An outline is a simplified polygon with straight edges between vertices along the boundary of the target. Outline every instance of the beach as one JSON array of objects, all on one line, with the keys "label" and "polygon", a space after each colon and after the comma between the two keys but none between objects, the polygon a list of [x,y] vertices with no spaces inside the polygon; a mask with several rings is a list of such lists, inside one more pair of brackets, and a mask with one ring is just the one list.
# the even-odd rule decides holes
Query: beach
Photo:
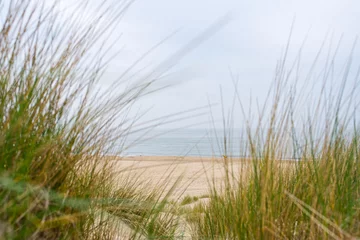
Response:
[{"label": "beach", "polygon": [[[138,181],[143,181],[149,186],[153,187],[158,186],[163,186],[169,191],[174,184],[176,184],[175,188],[172,194],[173,198],[188,196],[203,196],[209,194],[209,187],[213,182],[220,189],[224,179],[225,173],[225,159],[217,157],[200,157],[188,156],[184,157],[170,156],[130,156],[128,157],[117,158],[116,170],[122,177],[127,176],[132,179],[135,175]],[[246,179],[252,169],[252,164],[250,159],[238,158],[227,159],[228,163],[228,167],[232,180]],[[285,166],[293,165],[294,161],[284,161],[281,163]]]}]

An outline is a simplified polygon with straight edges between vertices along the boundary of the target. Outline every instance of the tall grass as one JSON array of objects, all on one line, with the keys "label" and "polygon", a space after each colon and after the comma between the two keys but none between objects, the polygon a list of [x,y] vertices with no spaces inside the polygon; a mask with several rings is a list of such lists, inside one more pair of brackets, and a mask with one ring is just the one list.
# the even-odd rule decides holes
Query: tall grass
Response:
[{"label": "tall grass", "polygon": [[[194,239],[354,239],[360,236],[360,162],[358,121],[356,117],[358,102],[359,73],[351,71],[352,56],[350,56],[340,77],[334,74],[336,52],[328,56],[321,75],[315,75],[320,87],[306,91],[310,83],[307,79],[301,88],[297,87],[300,74],[297,69],[301,57],[296,58],[295,67],[285,70],[285,58],[278,64],[275,80],[265,104],[258,107],[254,115],[254,109],[249,113],[243,109],[238,91],[235,97],[239,101],[245,120],[245,143],[239,156],[249,156],[249,160],[245,163],[251,166],[251,170],[240,170],[240,176],[235,176],[232,170],[233,164],[226,150],[226,144],[232,140],[224,136],[224,167],[225,177],[221,188],[216,187],[215,183],[210,183],[210,199],[208,203],[199,203],[187,218],[192,228]],[[310,79],[314,67],[318,61],[318,56],[306,78]],[[296,82],[289,81],[294,74]],[[333,78],[337,82],[331,82]]]},{"label": "tall grass", "polygon": [[[290,81],[292,74],[298,79],[300,56],[289,71],[285,69],[286,57],[279,62],[274,83],[263,106],[247,113],[241,104],[240,93],[236,92],[234,101],[238,100],[242,114],[246,120],[243,151],[239,156],[250,156],[243,163],[250,167],[243,167],[239,176],[234,175],[234,166],[227,147],[231,140],[224,136],[224,167],[225,177],[221,189],[215,181],[209,184],[209,201],[179,211],[176,203],[169,204],[168,199],[178,182],[171,186],[164,183],[161,187],[150,189],[148,184],[137,181],[138,176],[123,172],[121,178],[112,170],[118,166],[118,158],[110,156],[122,154],[115,144],[130,132],[134,119],[124,118],[137,99],[154,90],[148,88],[153,81],[142,81],[122,92],[116,82],[107,89],[98,91],[98,82],[105,68],[109,44],[105,41],[132,1],[102,1],[91,14],[80,13],[79,9],[92,9],[87,1],[80,2],[72,13],[63,15],[56,2],[52,5],[45,1],[17,0],[2,4],[0,14],[0,238],[9,239],[105,239],[122,238],[175,239],[179,233],[179,224],[184,216],[191,227],[192,238],[197,239],[347,239],[360,237],[360,165],[358,121],[356,117],[358,101],[358,72],[352,85],[348,85],[352,61],[350,57],[340,81],[334,85],[330,80],[338,77],[333,74],[336,51],[325,61],[320,88],[308,95],[305,90],[310,81],[311,68],[303,87],[298,87]],[[229,20],[224,17],[158,67],[157,71],[167,70],[188,51]],[[199,199],[187,197],[180,204],[187,205]]]},{"label": "tall grass", "polygon": [[119,226],[129,226],[129,237],[143,236],[172,235],[176,218],[168,219],[159,213],[164,209],[164,200],[159,198],[159,189],[141,188],[141,184],[130,178],[120,178],[111,171],[117,159],[107,156],[119,154],[121,150],[112,144],[117,140],[125,137],[132,123],[123,117],[139,97],[147,93],[149,82],[140,82],[127,91],[117,92],[116,84],[104,91],[97,91],[97,83],[106,64],[108,42],[103,42],[129,6],[132,1],[102,1],[90,15],[85,14],[90,9],[88,1],[81,1],[73,12],[68,9],[60,12],[58,2],[20,0],[7,3],[1,2],[0,47],[0,237],[7,239],[109,239],[121,233]]}]

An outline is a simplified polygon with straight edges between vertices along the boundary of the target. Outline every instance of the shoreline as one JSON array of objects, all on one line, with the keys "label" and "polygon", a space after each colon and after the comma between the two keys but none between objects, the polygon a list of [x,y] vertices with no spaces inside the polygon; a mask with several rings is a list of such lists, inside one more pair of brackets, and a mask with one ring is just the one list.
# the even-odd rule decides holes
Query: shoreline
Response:
[{"label": "shoreline", "polygon": [[[225,158],[218,156],[173,156],[153,155],[133,155],[129,156],[109,156],[107,157],[114,158],[115,158],[121,161],[142,161],[149,162],[153,161],[172,162],[207,162],[223,162]],[[229,157],[226,159],[230,162],[252,162],[252,158],[250,157]],[[299,162],[299,160],[291,158],[285,158],[287,159],[276,160],[280,162],[293,163]]]}]

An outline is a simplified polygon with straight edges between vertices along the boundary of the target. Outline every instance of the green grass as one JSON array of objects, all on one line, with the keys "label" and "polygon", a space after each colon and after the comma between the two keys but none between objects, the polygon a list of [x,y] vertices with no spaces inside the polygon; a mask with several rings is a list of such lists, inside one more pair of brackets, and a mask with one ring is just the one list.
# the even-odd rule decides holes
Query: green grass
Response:
[{"label": "green grass", "polygon": [[[81,27],[77,26],[77,21],[83,18],[79,9],[87,8],[86,2],[81,3],[75,13],[64,19],[58,12],[56,2],[51,7],[41,2],[30,1],[11,1],[7,7],[1,7],[0,42],[0,202],[0,237],[6,239],[111,239],[119,233],[119,225],[125,225],[132,229],[131,237],[143,236],[172,235],[176,225],[176,218],[162,213],[165,206],[165,200],[159,198],[162,188],[152,189],[142,187],[135,177],[118,177],[112,170],[117,161],[106,155],[120,153],[122,149],[115,149],[111,144],[114,140],[123,138],[128,129],[123,126],[131,126],[128,120],[116,121],[129,110],[136,99],[146,93],[147,83],[137,85],[125,93],[113,94],[114,88],[99,93],[96,86],[104,67],[104,49],[97,50],[99,46],[106,46],[106,42],[100,42],[111,30],[121,17],[128,5],[104,1],[89,21]],[[104,14],[109,22],[102,22]],[[115,224],[115,219],[122,224]]]},{"label": "green grass", "polygon": [[[81,15],[59,16],[55,6],[37,4],[27,1],[11,1],[9,8],[1,8],[0,45],[0,239],[111,239],[126,232],[128,239],[181,239],[184,234],[183,226],[189,224],[192,239],[354,239],[360,237],[360,163],[358,121],[356,117],[356,110],[359,83],[356,78],[353,88],[347,83],[348,69],[343,73],[342,84],[334,87],[330,81],[333,65],[325,65],[322,89],[307,94],[301,87],[296,95],[296,86],[291,85],[288,79],[294,70],[285,71],[285,60],[280,62],[276,72],[276,78],[264,106],[248,112],[242,108],[240,94],[236,92],[234,100],[238,99],[240,110],[246,120],[244,137],[246,141],[241,154],[250,156],[252,169],[239,173],[244,176],[233,176],[232,163],[227,147],[231,139],[224,135],[224,168],[225,176],[222,189],[215,187],[215,183],[209,181],[209,194],[198,197],[183,196],[178,202],[169,199],[180,179],[172,186],[167,186],[165,179],[157,188],[149,189],[147,182],[138,182],[138,176],[124,170],[120,176],[113,171],[119,160],[108,155],[120,155],[122,149],[115,149],[114,140],[125,138],[135,120],[124,118],[138,98],[148,93],[149,82],[136,84],[129,91],[116,93],[116,84],[104,92],[98,91],[97,83],[105,66],[104,61],[106,43],[100,41],[108,36],[129,5],[104,1],[90,19]],[[295,162],[283,163],[278,160],[289,156],[299,158]],[[85,19],[89,22],[80,28],[74,23]],[[78,10],[86,7],[85,3],[79,5]],[[102,21],[104,15],[108,17],[108,21]],[[229,124],[223,127],[240,127]]]},{"label": "green grass", "polygon": [[[357,113],[359,80],[356,76],[353,86],[348,78],[351,61],[351,57],[340,81],[340,87],[331,84],[329,79],[334,66],[325,66],[325,77],[319,81],[322,87],[319,92],[311,89],[309,96],[303,87],[300,92],[283,76],[291,76],[293,70],[285,71],[284,62],[279,66],[273,88],[269,95],[274,99],[266,99],[270,104],[258,107],[257,119],[243,111],[246,120],[245,127],[248,131],[244,134],[247,140],[240,155],[246,155],[250,157],[251,170],[244,170],[239,174],[247,177],[234,176],[231,170],[232,164],[224,147],[224,168],[225,176],[222,189],[217,188],[210,181],[210,202],[200,203],[188,217],[194,239],[355,239],[360,237],[360,151]],[[296,157],[297,161],[278,161],[290,157]],[[224,143],[231,141],[225,137]],[[239,99],[239,92],[235,97]]]},{"label": "green grass", "polygon": [[183,198],[180,203],[180,205],[187,205],[198,201],[200,198],[196,196],[190,196],[188,195],[184,197]]}]

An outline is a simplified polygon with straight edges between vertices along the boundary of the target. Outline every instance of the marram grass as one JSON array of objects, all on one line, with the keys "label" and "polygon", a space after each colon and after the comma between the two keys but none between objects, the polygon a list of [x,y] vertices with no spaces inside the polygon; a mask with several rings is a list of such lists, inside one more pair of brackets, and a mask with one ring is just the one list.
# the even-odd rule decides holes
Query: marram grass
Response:
[{"label": "marram grass", "polygon": [[[318,79],[322,87],[319,91],[311,90],[310,94],[316,94],[316,100],[309,101],[304,88],[296,94],[296,87],[288,80],[292,73],[292,69],[286,73],[283,61],[278,68],[274,84],[269,96],[274,96],[267,101],[272,103],[259,108],[257,119],[244,113],[246,134],[246,140],[241,155],[249,156],[251,170],[240,171],[240,176],[234,176],[231,170],[232,164],[224,147],[224,168],[225,176],[221,190],[210,183],[210,201],[204,204],[200,203],[188,217],[194,239],[355,239],[360,237],[360,138],[357,121],[359,94],[358,88],[359,84],[358,73],[350,80],[351,55],[340,81],[340,88],[331,85],[330,80],[334,65],[325,65],[324,79]],[[224,146],[231,140],[225,137]],[[265,111],[270,113],[266,119]],[[236,93],[238,100],[240,94]]]},{"label": "marram grass", "polygon": [[[140,83],[129,91],[116,94],[113,88],[104,93],[97,91],[97,83],[103,69],[101,50],[96,50],[131,3],[125,1],[103,2],[91,18],[75,14],[65,18],[57,10],[57,5],[26,0],[11,2],[0,10],[0,202],[0,238],[9,239],[148,239],[355,239],[360,237],[360,174],[358,121],[356,117],[358,101],[357,76],[353,87],[347,88],[349,67],[343,74],[340,87],[334,87],[330,81],[333,65],[329,63],[325,66],[322,89],[314,92],[316,101],[304,101],[308,95],[301,91],[296,94],[296,87],[290,84],[289,77],[294,69],[286,72],[284,59],[277,68],[275,81],[265,105],[256,109],[256,120],[241,107],[240,95],[236,90],[235,99],[239,100],[241,111],[245,120],[244,146],[241,155],[249,156],[250,168],[244,168],[237,177],[232,173],[232,162],[227,147],[232,139],[224,136],[224,168],[225,176],[221,189],[216,182],[209,181],[209,192],[204,202],[199,202],[203,197],[183,197],[181,202],[167,201],[179,180],[168,191],[164,188],[150,189],[130,173],[120,177],[112,171],[117,158],[111,158],[108,154],[121,154],[121,149],[114,151],[113,141],[125,137],[132,120],[116,121],[126,115],[133,102],[146,93],[148,83]],[[78,21],[89,21],[79,29]],[[85,1],[78,5],[79,9],[88,6]],[[109,21],[102,21],[105,14]],[[291,157],[297,160],[283,160]]]},{"label": "marram grass", "polygon": [[[46,1],[25,1],[1,2],[0,43],[0,233],[1,239],[111,239],[122,234],[120,227],[125,226],[129,228],[128,237],[171,235],[177,219],[158,215],[164,208],[164,200],[159,198],[160,189],[145,189],[138,182],[128,178],[116,176],[111,171],[115,160],[104,156],[120,153],[121,149],[114,152],[110,142],[123,137],[125,121],[117,122],[139,96],[145,93],[147,84],[135,86],[131,91],[112,94],[110,98],[104,98],[110,90],[102,94],[97,91],[96,85],[104,66],[101,61],[104,56],[96,47],[107,44],[101,41],[117,22],[131,2],[122,1],[114,2],[104,1],[90,18],[86,18],[88,23],[80,26],[76,23],[85,18],[79,9],[85,10],[89,5],[84,1],[79,4],[73,15],[62,16],[57,0],[50,4]],[[105,14],[108,21],[102,21]]]}]

